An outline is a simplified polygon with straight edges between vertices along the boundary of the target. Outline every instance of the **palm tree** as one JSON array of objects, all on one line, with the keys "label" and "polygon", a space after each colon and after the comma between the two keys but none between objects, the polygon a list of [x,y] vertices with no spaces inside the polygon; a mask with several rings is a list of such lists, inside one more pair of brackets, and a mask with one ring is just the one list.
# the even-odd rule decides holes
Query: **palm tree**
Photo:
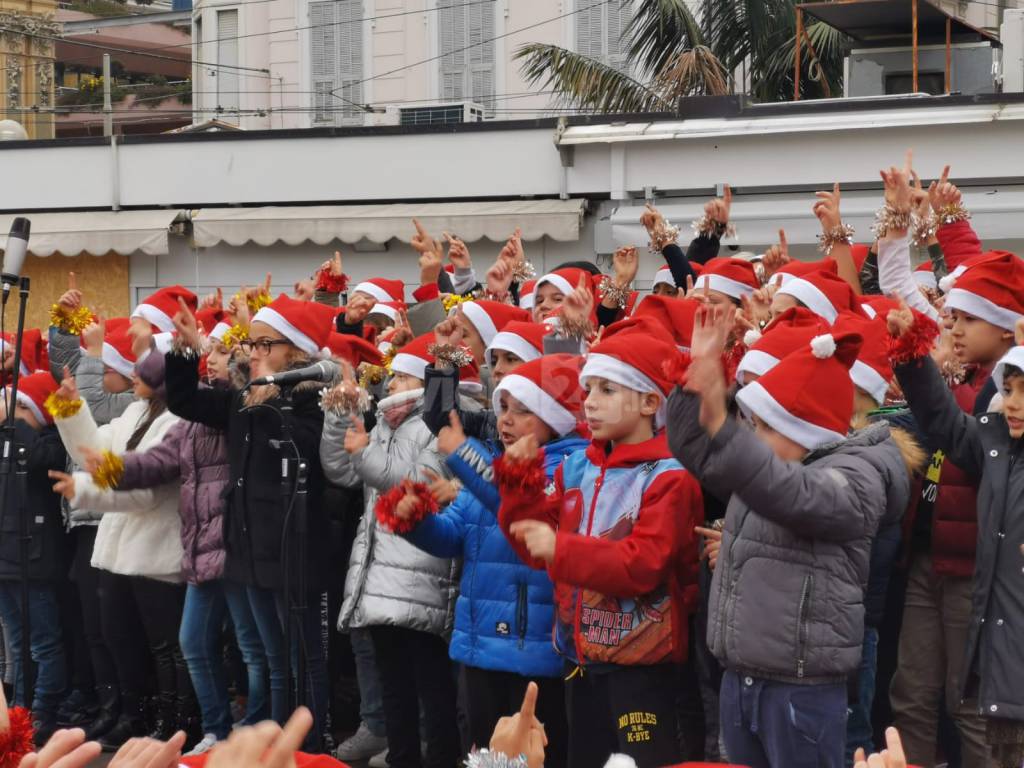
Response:
[{"label": "palm tree", "polygon": [[[526,44],[515,53],[529,82],[554,90],[560,101],[569,106],[603,112],[672,111],[680,96],[729,94],[730,74],[745,69],[753,97],[766,102],[792,98],[795,33],[795,0],[703,0],[698,23],[684,0],[641,0],[623,36],[630,71],[623,71],[596,59],[550,44]],[[802,45],[801,97],[811,98],[840,93],[846,37],[824,23],[815,21],[804,26],[812,46]],[[597,4],[630,2],[626,0],[578,0]]]}]

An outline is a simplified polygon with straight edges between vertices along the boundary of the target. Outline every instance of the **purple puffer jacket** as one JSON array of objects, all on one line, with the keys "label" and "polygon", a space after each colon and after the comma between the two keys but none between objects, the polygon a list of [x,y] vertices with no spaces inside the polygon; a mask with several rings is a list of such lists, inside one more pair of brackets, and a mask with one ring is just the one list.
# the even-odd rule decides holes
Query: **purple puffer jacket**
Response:
[{"label": "purple puffer jacket", "polygon": [[183,549],[182,574],[189,583],[196,584],[221,578],[224,572],[225,548],[223,533],[223,518],[226,505],[223,497],[230,475],[225,433],[197,423],[182,421],[173,426],[159,444],[142,453],[129,452],[124,455],[125,472],[117,487],[121,490],[153,487],[181,478],[179,512],[182,520],[181,535]]}]

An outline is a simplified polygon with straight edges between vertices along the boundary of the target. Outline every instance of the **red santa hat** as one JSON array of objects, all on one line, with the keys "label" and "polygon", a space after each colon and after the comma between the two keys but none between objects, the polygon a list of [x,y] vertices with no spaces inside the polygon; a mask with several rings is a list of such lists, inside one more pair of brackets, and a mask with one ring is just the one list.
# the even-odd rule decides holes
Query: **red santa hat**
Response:
[{"label": "red santa hat", "polygon": [[850,376],[855,385],[867,394],[881,407],[885,402],[893,374],[889,350],[889,336],[886,319],[887,313],[880,312],[872,319],[850,312],[842,312],[833,327],[836,334],[851,333],[861,336],[862,344],[857,357],[850,370]]},{"label": "red santa hat", "polygon": [[547,274],[538,279],[533,292],[534,297],[544,284],[553,284],[562,294],[567,295],[577,288],[582,277],[590,291],[594,293],[594,276],[589,272],[580,268],[566,267]]},{"label": "red santa hat", "polygon": [[792,353],[757,381],[740,389],[735,397],[746,415],[755,415],[773,429],[809,451],[827,444],[843,440],[849,431],[853,410],[853,383],[850,376],[850,369],[856,360],[862,339],[856,334],[825,335],[814,337],[804,348]]},{"label": "red santa hat", "polygon": [[930,260],[921,264],[913,271],[912,276],[915,282],[919,287],[934,291],[938,291],[938,284]]},{"label": "red santa hat", "polygon": [[180,310],[178,299],[183,299],[191,311],[195,314],[197,306],[197,298],[194,293],[180,285],[174,285],[169,287],[161,288],[142,301],[131,314],[130,319],[142,318],[160,331],[169,332],[174,330],[173,318]]},{"label": "red santa hat", "polygon": [[400,280],[393,280],[382,278],[372,278],[357,284],[352,290],[352,293],[359,292],[369,295],[379,302],[404,302],[405,296],[405,290],[404,283]]},{"label": "red santa hat", "polygon": [[832,325],[842,310],[859,311],[860,305],[850,285],[836,274],[820,271],[791,279],[779,288],[778,294],[792,296]]},{"label": "red santa hat", "polygon": [[493,393],[492,400],[495,413],[500,412],[501,393],[506,392],[539,418],[561,437],[575,430],[581,418],[584,395],[579,381],[582,358],[566,354],[544,356],[521,365],[505,376]]},{"label": "red santa hat", "polygon": [[774,273],[769,280],[770,284],[777,286],[783,285],[789,280],[795,277],[800,277],[822,271],[838,275],[838,266],[834,259],[829,257],[822,260],[810,262],[796,261],[791,261],[787,263]]},{"label": "red santa hat", "polygon": [[851,255],[855,266],[858,272],[862,269],[870,250],[868,245],[862,244],[853,244],[851,247]]},{"label": "red santa hat", "polygon": [[652,285],[652,289],[662,284],[665,284],[675,288],[677,287],[670,268],[666,267],[662,267],[656,273]]},{"label": "red santa hat", "polygon": [[[425,379],[426,366],[435,364],[435,358],[428,350],[436,341],[434,332],[429,332],[414,339],[399,349],[391,363],[391,369],[393,373],[401,373],[421,380]],[[479,383],[478,368],[472,363],[460,369],[460,387],[464,381],[470,385],[467,389],[474,390],[477,388],[472,386],[474,382]],[[469,354],[468,348],[465,352]]]},{"label": "red santa hat", "polygon": [[763,333],[748,332],[744,339],[748,349],[739,362],[736,372],[736,380],[741,386],[745,385],[747,375],[762,377],[771,370],[784,358],[795,351],[804,348],[815,337],[829,332],[829,326],[823,319],[805,307],[795,307],[787,310],[774,319]]},{"label": "red santa hat", "polygon": [[536,279],[532,279],[523,283],[519,290],[519,304],[520,308],[528,310],[533,310],[535,293],[534,292],[537,281]]},{"label": "red santa hat", "polygon": [[126,378],[131,378],[136,361],[136,357],[132,349],[133,341],[129,334],[129,330],[131,322],[130,318],[114,318],[105,321],[105,333],[101,358],[104,365],[120,374]]},{"label": "red santa hat", "polygon": [[19,388],[17,394],[17,402],[29,409],[40,424],[53,424],[53,418],[45,407],[45,401],[50,395],[56,392],[59,387],[58,383],[48,371],[40,371],[19,379]]},{"label": "red santa hat", "polygon": [[744,296],[748,296],[761,287],[753,264],[746,259],[738,258],[721,257],[710,260],[704,264],[703,269],[694,284],[695,290],[702,290],[705,285],[711,290],[726,294],[732,298],[738,300]]},{"label": "red santa hat", "polygon": [[327,355],[343,359],[355,367],[364,362],[377,366],[382,365],[382,353],[370,342],[361,337],[332,331],[328,335],[325,347],[325,351]]},{"label": "red santa hat", "polygon": [[950,310],[957,309],[1006,330],[1013,331],[1017,320],[1024,316],[1024,263],[1013,254],[1004,253],[998,257],[980,262],[967,269],[957,281],[946,297],[945,308]]},{"label": "red santa hat", "polygon": [[231,324],[221,321],[216,324],[209,332],[207,335],[209,339],[221,343],[223,342],[224,337],[232,328]]},{"label": "red santa hat", "polygon": [[209,337],[214,328],[224,320],[225,314],[222,310],[218,310],[210,308],[195,311],[195,316],[198,324]]},{"label": "red santa hat", "polygon": [[683,351],[688,351],[690,346],[696,313],[701,303],[692,299],[652,295],[647,296],[638,304],[633,316],[634,318],[649,317],[656,321],[671,333],[677,347]]},{"label": "red santa hat", "polygon": [[661,396],[663,401],[656,418],[656,426],[664,425],[664,402],[674,386],[674,382],[667,376],[663,368],[663,363],[676,357],[678,353],[674,346],[665,340],[665,327],[648,316],[619,321],[608,327],[600,343],[591,348],[580,376],[580,385],[585,385],[586,380],[593,377],[600,377],[641,393],[653,393]]},{"label": "red santa hat", "polygon": [[380,314],[385,316],[394,324],[398,323],[401,311],[406,310],[406,304],[402,301],[391,301],[385,302],[377,301],[368,314]]},{"label": "red santa hat", "polygon": [[334,318],[336,314],[336,308],[310,301],[299,301],[282,293],[270,304],[259,309],[252,319],[252,323],[260,322],[269,326],[302,351],[311,356],[316,356],[326,344],[329,335],[334,328]]},{"label": "red santa hat", "polygon": [[454,307],[449,312],[449,316],[456,314],[460,308],[465,316],[481,336],[485,347],[489,346],[495,337],[509,322],[529,320],[531,316],[529,312],[521,308],[500,302],[485,300],[464,302]]},{"label": "red santa hat", "polygon": [[[38,370],[48,370],[48,358],[46,341],[42,336],[41,329],[25,329],[22,338],[22,345],[19,371],[20,377],[26,377]],[[9,343],[13,348],[14,342],[14,334],[6,333],[0,339],[0,355],[6,350]]]},{"label": "red santa hat", "polygon": [[939,281],[939,288],[944,294],[950,292],[955,285],[956,281],[969,269],[979,264],[998,259],[1006,255],[1014,255],[1005,251],[989,251],[984,253],[976,254],[965,259],[949,273]]},{"label": "red santa hat", "polygon": [[536,359],[543,355],[543,343],[544,337],[554,332],[553,326],[547,323],[537,323],[530,321],[512,321],[507,324],[496,334],[487,348],[485,356],[489,365],[494,366],[494,351],[499,350],[513,354],[525,363]]},{"label": "red santa hat", "polygon": [[1014,346],[1001,358],[993,370],[992,375],[998,394],[1002,394],[1004,382],[1004,378],[1007,367],[1014,367],[1024,371],[1024,346]]}]

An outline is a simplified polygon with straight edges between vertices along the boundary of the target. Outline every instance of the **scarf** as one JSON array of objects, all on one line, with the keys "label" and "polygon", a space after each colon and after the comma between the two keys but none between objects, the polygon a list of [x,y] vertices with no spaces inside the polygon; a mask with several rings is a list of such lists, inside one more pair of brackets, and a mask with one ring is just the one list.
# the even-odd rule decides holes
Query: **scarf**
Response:
[{"label": "scarf", "polygon": [[403,423],[410,413],[420,405],[424,391],[422,387],[390,396],[380,401],[378,405],[380,416],[389,426],[393,430]]}]

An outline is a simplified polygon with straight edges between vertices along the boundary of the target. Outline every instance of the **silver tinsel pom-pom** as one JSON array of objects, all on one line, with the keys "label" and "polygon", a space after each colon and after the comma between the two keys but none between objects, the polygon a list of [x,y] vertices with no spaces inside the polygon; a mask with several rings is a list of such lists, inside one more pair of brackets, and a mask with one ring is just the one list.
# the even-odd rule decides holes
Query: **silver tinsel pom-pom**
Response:
[{"label": "silver tinsel pom-pom", "polygon": [[522,755],[513,758],[501,753],[485,749],[473,751],[468,755],[464,764],[465,768],[528,768],[528,763],[526,757]]}]

